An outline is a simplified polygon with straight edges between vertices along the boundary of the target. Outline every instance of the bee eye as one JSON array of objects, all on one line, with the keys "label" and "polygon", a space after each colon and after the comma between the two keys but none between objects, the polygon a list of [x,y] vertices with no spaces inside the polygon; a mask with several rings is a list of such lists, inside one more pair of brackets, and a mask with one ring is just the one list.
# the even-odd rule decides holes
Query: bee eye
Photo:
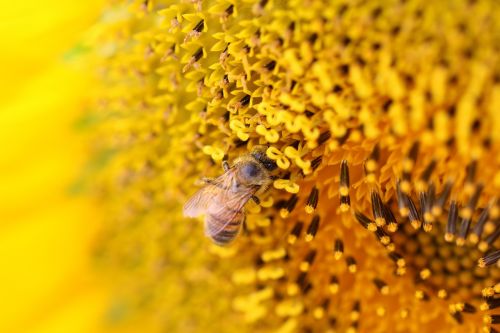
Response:
[{"label": "bee eye", "polygon": [[242,169],[242,172],[245,177],[250,178],[255,177],[260,173],[260,169],[256,164],[252,163],[247,163],[249,164],[244,165]]}]

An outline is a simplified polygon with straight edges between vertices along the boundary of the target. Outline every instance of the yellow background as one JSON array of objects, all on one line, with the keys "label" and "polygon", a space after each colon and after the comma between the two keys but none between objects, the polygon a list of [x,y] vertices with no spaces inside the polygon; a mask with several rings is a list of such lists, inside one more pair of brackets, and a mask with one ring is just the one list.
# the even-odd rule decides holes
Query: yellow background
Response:
[{"label": "yellow background", "polygon": [[79,173],[86,158],[85,134],[74,130],[75,119],[81,111],[83,93],[90,82],[77,63],[63,57],[74,47],[97,18],[103,1],[35,1],[0,1],[0,67],[1,71],[0,108],[0,258],[0,332],[95,332],[97,320],[104,310],[105,299],[104,288],[98,286],[90,271],[88,254],[92,237],[97,227],[97,216],[90,200],[80,196],[68,196],[68,187]]}]

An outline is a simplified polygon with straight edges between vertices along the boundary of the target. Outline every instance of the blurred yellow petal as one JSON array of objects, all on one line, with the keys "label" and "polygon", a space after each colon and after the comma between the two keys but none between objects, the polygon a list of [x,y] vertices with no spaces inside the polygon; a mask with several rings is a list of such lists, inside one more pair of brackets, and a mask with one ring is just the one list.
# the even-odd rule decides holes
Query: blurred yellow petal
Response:
[{"label": "blurred yellow petal", "polygon": [[70,198],[68,189],[81,171],[85,159],[87,143],[84,135],[75,131],[73,125],[82,108],[83,94],[89,88],[88,75],[77,64],[63,63],[64,55],[77,46],[84,33],[96,18],[102,5],[103,1],[67,2],[50,0],[46,1],[0,2],[3,6],[0,15],[0,63],[2,74],[0,93],[0,138],[2,145],[0,165],[0,251],[2,262],[0,273],[0,293],[2,297],[0,323],[0,332],[93,332],[104,310],[105,295],[92,273],[89,255],[97,224],[96,210],[88,198]]},{"label": "blurred yellow petal", "polygon": [[[94,112],[102,119],[99,145],[116,153],[99,174],[99,191],[106,222],[101,245],[103,263],[117,276],[115,292],[128,300],[131,315],[156,332],[421,332],[497,332],[500,315],[497,300],[483,305],[483,288],[491,295],[499,278],[500,218],[497,186],[490,179],[500,179],[500,143],[498,139],[500,2],[492,0],[429,1],[425,0],[280,1],[224,0],[202,1],[116,1],[105,13],[99,36],[95,39],[96,57],[101,72]],[[228,191],[227,198],[238,197],[234,192],[253,192],[266,181],[266,168],[277,178],[259,203],[245,202],[246,230],[236,236],[239,219],[230,220],[236,207],[217,195],[209,196],[206,223],[219,231],[212,237],[203,237],[202,218],[192,221],[182,217],[182,205],[198,188],[194,185],[200,177],[216,177],[224,173],[219,164],[225,157],[236,174],[252,163],[261,170],[256,177],[235,177],[239,187],[211,186],[207,192]],[[235,236],[234,244],[219,248],[211,240],[228,242]],[[253,149],[257,145],[267,145],[266,155]]]}]

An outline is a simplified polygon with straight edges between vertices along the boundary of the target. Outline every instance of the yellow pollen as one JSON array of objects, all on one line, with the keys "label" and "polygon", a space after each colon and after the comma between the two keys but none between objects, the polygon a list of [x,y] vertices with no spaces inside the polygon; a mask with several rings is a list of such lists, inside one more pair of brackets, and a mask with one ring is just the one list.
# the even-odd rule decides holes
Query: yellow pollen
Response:
[{"label": "yellow pollen", "polygon": [[422,280],[426,280],[427,279],[431,276],[431,272],[430,270],[426,268],[427,269],[425,269],[419,272],[421,273],[419,274],[422,279]]},{"label": "yellow pollen", "polygon": [[393,233],[397,231],[398,227],[398,224],[396,223],[389,223],[388,226],[388,228],[387,228],[389,232]]},{"label": "yellow pollen", "polygon": [[452,242],[453,241],[455,237],[454,234],[449,233],[445,233],[444,237],[445,241],[450,242]]},{"label": "yellow pollen", "polygon": [[349,211],[350,210],[350,206],[347,204],[342,204],[339,206],[340,212],[345,213]]},{"label": "yellow pollen", "polygon": [[310,266],[311,265],[307,262],[303,261],[304,262],[301,262],[299,267],[300,271],[305,272],[307,272],[309,270]]},{"label": "yellow pollen", "polygon": [[287,293],[289,296],[293,296],[298,294],[299,290],[299,286],[298,285],[294,283],[289,283],[287,287]]},{"label": "yellow pollen", "polygon": [[337,283],[331,283],[330,285],[329,283],[328,289],[331,294],[337,294],[339,291],[339,284]]},{"label": "yellow pollen", "polygon": [[420,228],[422,224],[420,220],[413,220],[412,222],[411,220],[411,225],[414,229],[418,229]]},{"label": "yellow pollen", "polygon": [[376,312],[377,316],[382,317],[386,314],[386,308],[384,307],[377,307]]},{"label": "yellow pollen", "polygon": [[349,188],[344,186],[341,186],[339,189],[339,194],[342,196],[348,196],[349,194]]},{"label": "yellow pollen", "polygon": [[386,222],[387,221],[383,218],[376,218],[375,221],[376,225],[380,227],[385,226]]},{"label": "yellow pollen", "polygon": [[377,168],[377,162],[374,160],[368,160],[365,164],[366,170],[371,173],[375,172]]},{"label": "yellow pollen", "polygon": [[318,320],[324,317],[325,312],[323,308],[321,307],[316,307],[313,311],[313,317]]},{"label": "yellow pollen", "polygon": [[442,299],[446,299],[448,296],[448,294],[446,290],[442,289],[441,288],[438,292],[438,297]]}]

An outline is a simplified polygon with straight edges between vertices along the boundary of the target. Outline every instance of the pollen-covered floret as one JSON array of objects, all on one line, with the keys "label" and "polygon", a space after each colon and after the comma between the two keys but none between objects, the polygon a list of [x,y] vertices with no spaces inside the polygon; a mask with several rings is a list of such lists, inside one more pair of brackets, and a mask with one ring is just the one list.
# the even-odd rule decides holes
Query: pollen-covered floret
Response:
[{"label": "pollen-covered floret", "polygon": [[[428,1],[422,0],[345,1],[213,0],[160,1],[150,0],[126,4],[114,3],[103,15],[94,42],[101,82],[93,111],[100,117],[98,147],[112,156],[98,175],[98,192],[109,213],[98,254],[120,276],[117,293],[126,309],[156,331],[232,331],[239,330],[279,332],[454,332],[495,331],[499,320],[498,303],[500,212],[496,196],[500,188],[500,63],[497,49],[500,44],[500,4],[487,0]],[[276,164],[272,188],[246,207],[246,226],[232,247],[219,248],[203,237],[201,224],[182,218],[179,207],[196,189],[198,178],[220,175],[222,160],[232,161],[259,145],[266,146],[265,156]]]}]

